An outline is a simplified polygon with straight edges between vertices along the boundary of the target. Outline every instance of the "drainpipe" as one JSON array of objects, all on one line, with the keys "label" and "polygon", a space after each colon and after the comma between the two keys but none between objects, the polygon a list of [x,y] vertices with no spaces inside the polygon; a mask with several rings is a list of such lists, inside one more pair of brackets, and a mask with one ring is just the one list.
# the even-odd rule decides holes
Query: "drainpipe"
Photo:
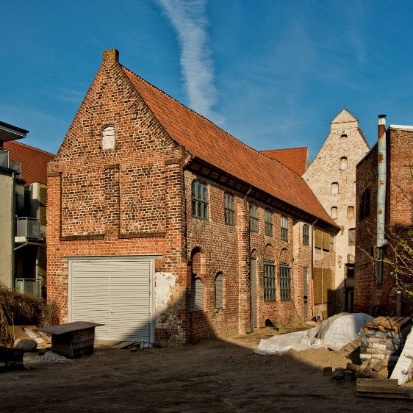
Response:
[{"label": "drainpipe", "polygon": [[379,283],[383,283],[384,261],[384,248],[388,242],[385,238],[385,213],[386,191],[387,170],[386,169],[387,165],[386,160],[386,115],[378,115],[378,181],[377,204],[377,239],[378,257],[377,276],[377,280]]},{"label": "drainpipe", "polygon": [[14,292],[15,286],[15,256],[14,249],[15,245],[16,227],[16,202],[15,198],[16,198],[15,194],[16,188],[16,173],[14,170],[12,173],[12,191],[11,208],[12,226],[11,237],[12,253],[10,273],[11,288]]},{"label": "drainpipe", "polygon": [[311,225],[311,297],[312,313],[313,319],[315,316],[315,311],[314,282],[314,276],[313,278],[314,272],[314,225],[317,223],[318,219],[317,217],[316,219]]},{"label": "drainpipe", "polygon": [[251,295],[251,289],[250,258],[251,253],[250,248],[251,243],[250,228],[250,223],[248,203],[247,199],[248,195],[253,191],[251,186],[245,194],[243,199],[244,201],[244,207],[246,223],[246,230],[247,234],[246,239],[246,259],[245,263],[246,267],[246,271],[245,275],[249,281],[249,328],[242,328],[241,330],[244,334],[246,331],[253,332],[253,323],[251,318],[252,310],[252,301],[253,297]]}]

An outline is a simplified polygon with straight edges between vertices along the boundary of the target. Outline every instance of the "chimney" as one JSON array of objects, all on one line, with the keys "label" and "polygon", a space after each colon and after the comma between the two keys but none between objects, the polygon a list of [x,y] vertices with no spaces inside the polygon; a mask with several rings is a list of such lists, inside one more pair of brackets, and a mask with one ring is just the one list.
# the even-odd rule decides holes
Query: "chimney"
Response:
[{"label": "chimney", "polygon": [[107,63],[111,64],[118,63],[119,61],[119,51],[116,49],[111,49],[103,51],[103,63]]}]

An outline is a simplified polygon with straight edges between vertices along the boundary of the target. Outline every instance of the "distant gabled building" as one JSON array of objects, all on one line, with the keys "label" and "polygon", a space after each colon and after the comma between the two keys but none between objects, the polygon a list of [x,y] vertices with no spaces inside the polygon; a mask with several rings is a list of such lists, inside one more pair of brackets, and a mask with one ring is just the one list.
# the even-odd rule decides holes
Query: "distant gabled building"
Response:
[{"label": "distant gabled building", "polygon": [[[330,216],[340,228],[340,233],[336,236],[334,245],[335,253],[334,274],[329,272],[324,262],[319,261],[319,267],[314,270],[320,283],[328,283],[330,292],[328,297],[319,297],[320,300],[327,300],[329,304],[329,313],[333,314],[342,311],[353,311],[354,285],[355,239],[357,206],[356,201],[356,165],[369,150],[369,146],[359,126],[359,122],[347,109],[343,109],[332,121],[330,125],[330,132],[317,155],[304,173],[303,177]],[[320,241],[315,253],[323,248]]]},{"label": "distant gabled building", "polygon": [[[104,324],[96,329],[96,339],[137,341],[147,343],[182,343],[246,332],[265,325],[267,319],[280,326],[293,318],[310,319],[314,314],[312,283],[312,248],[313,228],[333,237],[338,229],[302,178],[292,170],[252,149],[120,64],[116,49],[103,52],[103,61],[48,171],[48,299],[58,304],[61,322],[86,320]],[[323,253],[329,261],[334,254],[328,247]]]}]

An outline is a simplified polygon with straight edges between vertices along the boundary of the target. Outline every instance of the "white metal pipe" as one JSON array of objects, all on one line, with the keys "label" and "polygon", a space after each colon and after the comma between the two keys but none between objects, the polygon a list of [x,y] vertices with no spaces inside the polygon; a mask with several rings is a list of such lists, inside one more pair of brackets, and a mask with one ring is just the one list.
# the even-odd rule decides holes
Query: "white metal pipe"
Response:
[{"label": "white metal pipe", "polygon": [[386,115],[379,115],[378,124],[378,181],[377,204],[377,247],[380,248],[384,247],[386,243],[385,238],[385,212],[386,190],[387,171],[386,170],[387,163],[386,162]]}]

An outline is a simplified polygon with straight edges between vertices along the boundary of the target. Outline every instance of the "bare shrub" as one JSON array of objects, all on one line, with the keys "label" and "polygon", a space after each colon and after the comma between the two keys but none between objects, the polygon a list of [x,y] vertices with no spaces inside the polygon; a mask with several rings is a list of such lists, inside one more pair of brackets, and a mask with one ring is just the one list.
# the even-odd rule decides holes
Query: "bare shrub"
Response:
[{"label": "bare shrub", "polygon": [[30,295],[12,291],[0,284],[0,345],[9,346],[13,344],[14,339],[12,336],[10,327],[16,325],[31,325],[42,326],[56,324],[58,323],[58,314],[56,305],[52,304],[48,304],[41,298]]}]

